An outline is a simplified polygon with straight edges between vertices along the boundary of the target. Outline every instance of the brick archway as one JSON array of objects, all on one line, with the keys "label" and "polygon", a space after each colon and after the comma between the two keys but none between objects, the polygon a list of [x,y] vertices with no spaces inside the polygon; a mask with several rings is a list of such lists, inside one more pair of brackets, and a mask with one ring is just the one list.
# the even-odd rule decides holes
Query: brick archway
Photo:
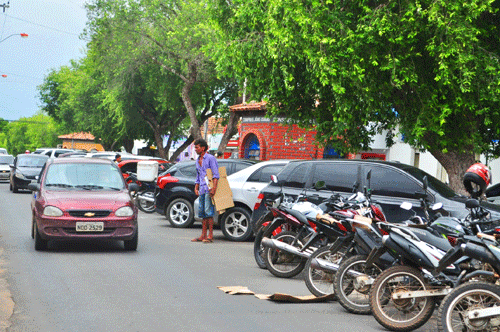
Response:
[{"label": "brick archway", "polygon": [[239,151],[239,158],[244,158],[245,154],[245,146],[249,137],[251,137],[252,134],[256,136],[259,142],[260,148],[260,160],[263,161],[267,160],[267,144],[265,139],[263,135],[259,130],[254,129],[250,129],[246,131],[245,132],[240,140]]}]

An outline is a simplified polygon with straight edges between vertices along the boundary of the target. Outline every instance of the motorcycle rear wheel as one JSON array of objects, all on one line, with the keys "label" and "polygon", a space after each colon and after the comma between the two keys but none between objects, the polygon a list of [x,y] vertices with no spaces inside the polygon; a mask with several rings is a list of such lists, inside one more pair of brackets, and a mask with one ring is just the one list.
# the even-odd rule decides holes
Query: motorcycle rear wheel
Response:
[{"label": "motorcycle rear wheel", "polygon": [[315,251],[309,258],[306,263],[304,277],[306,286],[312,294],[318,297],[333,294],[335,293],[333,284],[335,277],[335,273],[328,272],[321,269],[312,267],[311,265],[313,259],[323,259],[330,262],[338,264],[340,260],[344,257],[344,253],[338,252],[332,253],[329,246],[325,246]]},{"label": "motorcycle rear wheel", "polygon": [[143,196],[149,198],[154,199],[154,191],[152,190],[146,190],[137,193],[136,198],[138,208],[143,212],[148,213],[153,213],[155,210],[155,203],[140,198]]},{"label": "motorcycle rear wheel", "polygon": [[[304,268],[307,260],[306,259],[279,249],[270,248],[266,248],[264,252],[265,262],[267,269],[274,275],[281,278],[290,278],[299,274]],[[295,240],[297,233],[290,231],[285,231],[276,235],[273,239],[279,241],[290,244]],[[296,247],[301,248],[303,244],[301,239],[298,239]]]},{"label": "motorcycle rear wheel", "polygon": [[397,292],[402,291],[408,291],[429,290],[429,287],[419,270],[408,266],[394,266],[381,273],[375,280],[370,291],[370,306],[374,317],[381,325],[390,330],[395,331],[410,331],[418,328],[425,324],[432,315],[435,305],[435,301],[433,297],[427,297],[408,299],[393,299],[392,295]]}]

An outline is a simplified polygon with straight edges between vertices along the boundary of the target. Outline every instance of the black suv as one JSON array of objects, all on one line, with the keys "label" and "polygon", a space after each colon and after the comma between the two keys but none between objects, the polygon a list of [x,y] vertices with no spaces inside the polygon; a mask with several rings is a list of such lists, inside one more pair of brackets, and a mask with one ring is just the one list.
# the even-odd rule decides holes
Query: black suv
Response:
[{"label": "black suv", "polygon": [[[464,204],[467,197],[458,194],[442,182],[416,167],[396,162],[392,162],[361,160],[309,160],[290,162],[278,175],[278,183],[271,183],[261,191],[259,198],[264,202],[267,198],[275,196],[282,187],[284,195],[294,197],[305,192],[308,196],[318,194],[309,199],[312,203],[318,203],[330,196],[333,192],[348,196],[352,194],[353,190],[362,191],[364,187],[370,187],[373,201],[381,205],[388,221],[395,222],[403,221],[413,216],[413,212],[404,210],[399,206],[403,202],[409,202],[413,204],[413,209],[419,216],[424,216],[419,197],[423,192],[423,177],[427,174],[428,182],[427,197],[431,204],[441,202],[443,207],[439,212],[444,215],[449,215],[459,218],[465,217],[468,213]],[[264,204],[256,204],[256,208],[253,212],[252,219],[253,225],[267,211]],[[491,212],[493,218],[500,219],[500,206],[482,201],[483,206]],[[313,188],[313,184],[321,180],[326,182],[326,189],[317,191],[303,188]],[[370,184],[368,184],[367,173],[371,170]]]},{"label": "black suv", "polygon": [[[155,210],[157,213],[164,214],[172,226],[178,228],[183,228],[191,226],[195,221],[194,217],[193,204],[197,197],[194,192],[196,176],[196,161],[184,161],[176,164],[163,173],[158,176],[161,177],[167,175],[162,181],[166,182],[165,186],[161,189],[157,186],[155,190]],[[255,161],[244,159],[217,159],[219,167],[225,167],[227,175],[237,172],[256,163]]]}]

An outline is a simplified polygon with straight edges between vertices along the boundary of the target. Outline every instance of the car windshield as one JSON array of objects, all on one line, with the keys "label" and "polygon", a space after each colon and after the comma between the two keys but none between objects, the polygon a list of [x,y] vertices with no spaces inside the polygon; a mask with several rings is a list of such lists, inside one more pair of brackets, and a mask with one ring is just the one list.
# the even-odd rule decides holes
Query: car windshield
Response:
[{"label": "car windshield", "polygon": [[48,158],[32,157],[27,156],[25,157],[18,157],[17,167],[25,167],[42,168],[45,163],[47,159]]},{"label": "car windshield", "polygon": [[434,177],[419,169],[411,167],[408,167],[403,169],[422,182],[424,176],[427,176],[428,182],[429,187],[440,194],[442,196],[446,198],[450,198],[458,196],[453,190],[444,183],[440,181]]},{"label": "car windshield", "polygon": [[124,188],[124,182],[120,171],[115,166],[108,164],[78,163],[65,163],[63,164],[51,164],[47,171],[44,183],[45,187],[62,188],[75,188],[85,190],[99,190],[103,189],[120,190]]},{"label": "car windshield", "polygon": [[12,164],[14,159],[13,156],[7,155],[0,155],[0,165],[7,165]]}]

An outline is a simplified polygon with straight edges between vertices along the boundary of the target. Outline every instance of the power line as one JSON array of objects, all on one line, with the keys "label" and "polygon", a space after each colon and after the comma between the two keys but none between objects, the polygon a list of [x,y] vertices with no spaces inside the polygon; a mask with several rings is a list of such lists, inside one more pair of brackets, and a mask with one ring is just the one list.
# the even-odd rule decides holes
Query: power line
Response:
[{"label": "power line", "polygon": [[75,36],[80,37],[80,34],[78,34],[62,30],[44,25],[27,20],[16,17],[6,14],[4,15],[7,16],[10,18],[14,19],[28,23],[38,26],[48,29],[56,31],[70,35],[74,35]]}]

